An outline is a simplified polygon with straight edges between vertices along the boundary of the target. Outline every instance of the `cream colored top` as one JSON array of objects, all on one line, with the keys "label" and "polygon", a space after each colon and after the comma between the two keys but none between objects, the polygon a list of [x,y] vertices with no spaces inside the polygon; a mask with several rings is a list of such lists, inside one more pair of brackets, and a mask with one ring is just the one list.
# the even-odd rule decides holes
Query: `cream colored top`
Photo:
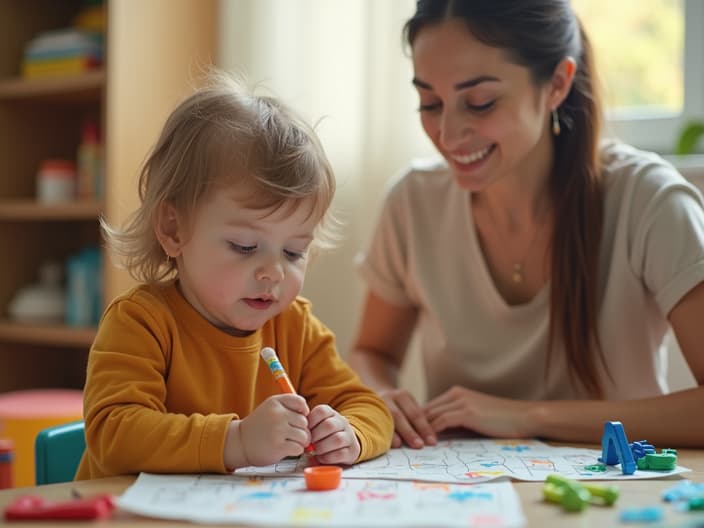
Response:
[{"label": "cream colored top", "polygon": [[[562,351],[554,354],[546,378],[544,374],[549,323],[549,282],[531,301],[520,305],[508,305],[495,288],[479,246],[471,209],[470,193],[458,188],[444,164],[416,164],[392,183],[368,252],[359,258],[359,269],[372,292],[393,304],[419,307],[418,329],[430,399],[456,384],[499,396],[532,400],[586,397],[582,389],[571,385]],[[598,329],[611,380],[600,367],[606,398],[631,399],[666,393],[666,347],[662,344],[668,327],[667,314],[688,291],[704,279],[704,211],[702,195],[660,157],[616,142],[602,147],[603,172],[606,184],[604,232],[601,249],[599,282],[600,294]]]}]

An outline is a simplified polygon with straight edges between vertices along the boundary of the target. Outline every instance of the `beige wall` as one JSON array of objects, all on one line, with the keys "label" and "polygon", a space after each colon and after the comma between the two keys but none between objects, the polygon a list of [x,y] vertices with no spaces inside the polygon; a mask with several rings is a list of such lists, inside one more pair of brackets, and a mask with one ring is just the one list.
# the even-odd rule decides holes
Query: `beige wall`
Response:
[{"label": "beige wall", "polygon": [[[199,72],[214,60],[217,38],[216,22],[217,0],[114,0],[109,2],[108,20],[109,24],[107,48],[108,83],[107,87],[106,130],[106,215],[110,222],[120,224],[137,205],[137,175],[140,167],[168,115],[178,100],[185,96],[197,82]],[[105,290],[109,299],[131,286],[134,281],[107,261]]]}]

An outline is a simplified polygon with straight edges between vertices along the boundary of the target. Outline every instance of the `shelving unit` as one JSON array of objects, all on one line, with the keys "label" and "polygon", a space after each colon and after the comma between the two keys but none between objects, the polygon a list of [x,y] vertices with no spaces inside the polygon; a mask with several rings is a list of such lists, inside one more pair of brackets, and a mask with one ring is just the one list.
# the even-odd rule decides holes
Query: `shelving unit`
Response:
[{"label": "shelving unit", "polygon": [[[77,75],[28,81],[18,75],[24,45],[40,31],[69,26],[84,0],[0,0],[0,256],[0,392],[41,387],[82,388],[87,354],[97,329],[51,324],[18,323],[9,319],[7,305],[18,289],[36,281],[40,264],[49,259],[63,261],[83,247],[101,245],[98,218],[104,215],[112,224],[120,224],[137,204],[137,173],[170,110],[193,86],[198,73],[215,58],[217,35],[217,0],[151,0],[144,2],[105,0],[107,13],[106,68]],[[106,157],[104,201],[81,201],[58,205],[37,204],[35,177],[40,161],[47,158],[75,158],[82,123],[88,119],[99,121],[103,133]],[[134,283],[105,256],[102,278],[104,304]]]},{"label": "shelving unit", "polygon": [[77,75],[53,78],[39,79],[9,78],[0,80],[0,100],[42,100],[60,103],[73,102],[100,101],[105,83],[105,73],[102,69]]},{"label": "shelving unit", "polygon": [[7,221],[18,221],[85,220],[93,222],[101,213],[103,209],[103,202],[93,201],[85,201],[66,204],[55,204],[47,205],[38,203],[32,199],[12,199],[0,201],[0,220]]},{"label": "shelving unit", "polygon": [[49,260],[64,263],[67,257],[85,247],[100,245],[98,219],[104,210],[104,204],[98,200],[46,205],[36,201],[36,172],[42,160],[50,158],[75,159],[80,138],[80,126],[87,118],[102,123],[105,112],[106,75],[103,69],[79,74],[41,79],[24,79],[19,74],[22,51],[27,42],[42,31],[70,26],[83,3],[79,0],[18,2],[0,0],[0,131],[0,255],[0,333],[0,391],[45,386],[82,387],[86,356],[96,332],[96,328],[70,327],[60,323],[30,323],[14,321],[7,316],[7,305],[19,289],[37,281],[39,266]]}]

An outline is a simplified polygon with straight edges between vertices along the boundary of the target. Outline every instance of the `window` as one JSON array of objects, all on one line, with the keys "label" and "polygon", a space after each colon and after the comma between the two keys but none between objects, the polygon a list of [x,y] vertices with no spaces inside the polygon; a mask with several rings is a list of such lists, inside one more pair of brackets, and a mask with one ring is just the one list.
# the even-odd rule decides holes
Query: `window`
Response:
[{"label": "window", "polygon": [[704,37],[700,29],[704,23],[704,2],[698,0],[572,0],[575,9],[582,19],[593,44],[602,85],[603,98],[607,112],[608,132],[638,146],[666,153],[671,152],[680,130],[690,119],[704,115],[704,67],[699,57],[704,50]]}]

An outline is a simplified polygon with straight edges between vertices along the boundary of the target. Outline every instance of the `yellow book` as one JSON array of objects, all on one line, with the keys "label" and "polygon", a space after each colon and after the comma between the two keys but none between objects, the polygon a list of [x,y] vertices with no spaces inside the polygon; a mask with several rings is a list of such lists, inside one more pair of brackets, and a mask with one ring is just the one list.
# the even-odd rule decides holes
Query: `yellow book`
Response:
[{"label": "yellow book", "polygon": [[99,61],[92,57],[72,57],[74,58],[57,59],[42,61],[23,61],[22,66],[22,75],[26,78],[39,78],[80,73],[93,69],[99,66]]}]

